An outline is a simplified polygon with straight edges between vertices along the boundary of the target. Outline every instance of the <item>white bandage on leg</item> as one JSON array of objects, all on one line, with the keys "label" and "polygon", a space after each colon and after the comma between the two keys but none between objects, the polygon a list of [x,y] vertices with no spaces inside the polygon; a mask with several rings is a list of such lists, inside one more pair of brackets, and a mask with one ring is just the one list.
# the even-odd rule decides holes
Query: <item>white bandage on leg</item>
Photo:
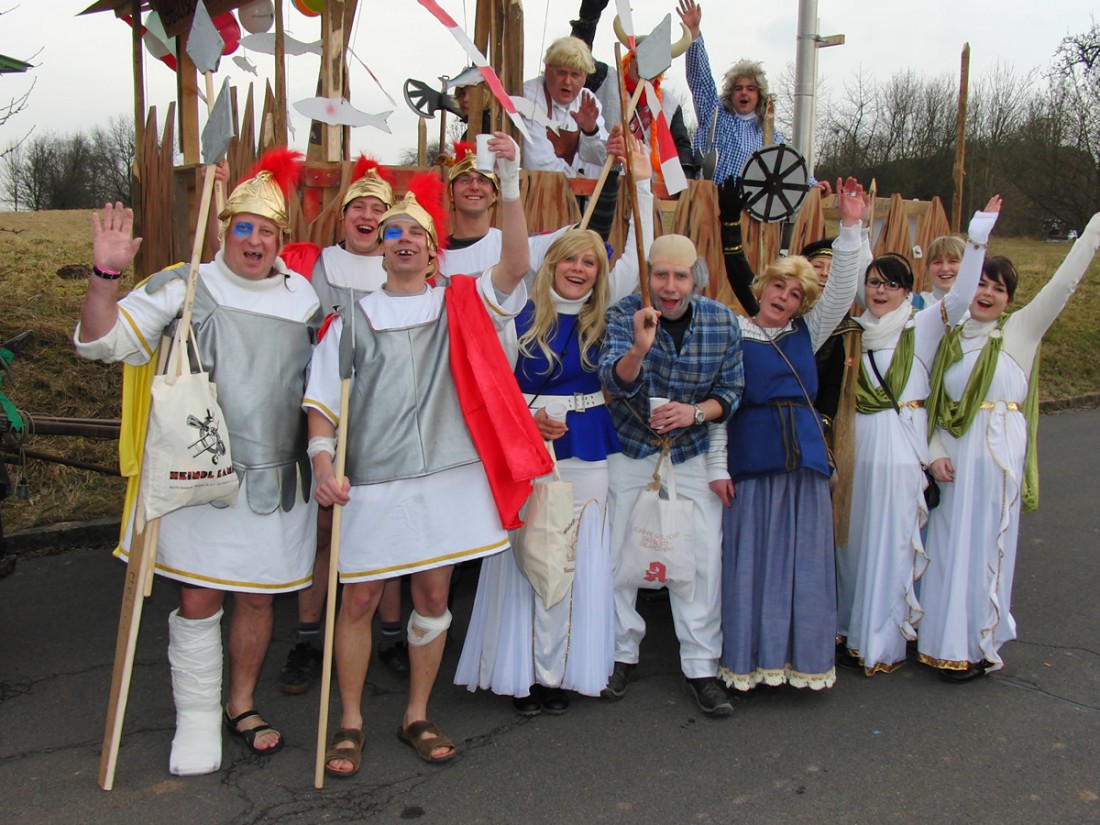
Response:
[{"label": "white bandage on leg", "polygon": [[169,615],[169,641],[168,656],[171,669],[173,694],[176,710],[176,729],[170,752],[170,773],[182,776],[212,773],[220,768],[222,747],[221,732],[222,647],[221,626],[222,610],[207,619],[184,619],[177,609]]},{"label": "white bandage on leg", "polygon": [[442,634],[446,632],[451,625],[452,615],[449,610],[445,610],[443,615],[436,617],[427,617],[420,614],[414,609],[410,615],[407,631],[407,637],[409,645],[415,647],[422,647],[428,645]]}]

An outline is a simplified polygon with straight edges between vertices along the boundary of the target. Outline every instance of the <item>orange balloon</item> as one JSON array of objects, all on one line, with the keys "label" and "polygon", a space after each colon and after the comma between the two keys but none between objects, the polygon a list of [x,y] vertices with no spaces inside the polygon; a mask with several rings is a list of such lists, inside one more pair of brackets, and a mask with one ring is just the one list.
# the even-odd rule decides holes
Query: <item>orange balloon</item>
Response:
[{"label": "orange balloon", "polygon": [[306,2],[306,0],[292,0],[295,7],[299,12],[308,17],[315,17],[320,15],[320,3],[317,3],[318,9],[314,10],[311,6],[311,4]]}]

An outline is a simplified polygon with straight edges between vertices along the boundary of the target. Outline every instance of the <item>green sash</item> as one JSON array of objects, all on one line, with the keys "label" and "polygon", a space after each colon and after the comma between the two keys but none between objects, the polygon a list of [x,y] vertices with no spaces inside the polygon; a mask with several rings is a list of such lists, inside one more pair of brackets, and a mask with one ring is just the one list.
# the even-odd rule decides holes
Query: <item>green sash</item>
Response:
[{"label": "green sash", "polygon": [[[960,401],[952,401],[945,390],[944,377],[948,368],[962,359],[960,336],[961,325],[954,328],[943,338],[934,363],[930,383],[929,397],[927,401],[929,439],[937,426],[958,438],[970,428],[988,392],[1003,345],[1003,327],[1009,316],[1003,314],[996,327],[997,334],[990,334],[975,364]],[[1032,512],[1038,509],[1038,465],[1037,461],[1038,383],[1039,351],[1036,351],[1023,410],[1027,428],[1027,441],[1022,492],[1022,504],[1024,512]]]},{"label": "green sash", "polygon": [[[896,399],[908,383],[914,359],[915,347],[914,328],[910,326],[902,330],[889,367],[882,378]],[[873,386],[865,366],[861,358],[859,376],[856,387],[856,412],[866,414],[871,414],[894,409],[894,405],[886,391],[880,386]]]}]

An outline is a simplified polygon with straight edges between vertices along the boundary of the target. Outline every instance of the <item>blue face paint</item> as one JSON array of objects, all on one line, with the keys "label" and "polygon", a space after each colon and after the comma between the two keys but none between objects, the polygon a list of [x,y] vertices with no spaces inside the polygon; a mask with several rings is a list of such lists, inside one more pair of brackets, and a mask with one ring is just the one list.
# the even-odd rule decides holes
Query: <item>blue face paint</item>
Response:
[{"label": "blue face paint", "polygon": [[232,230],[233,234],[241,238],[246,238],[252,234],[254,226],[251,222],[243,221],[238,221],[233,225]]},{"label": "blue face paint", "polygon": [[392,240],[401,238],[403,234],[402,228],[398,226],[389,226],[384,229],[382,238]]}]

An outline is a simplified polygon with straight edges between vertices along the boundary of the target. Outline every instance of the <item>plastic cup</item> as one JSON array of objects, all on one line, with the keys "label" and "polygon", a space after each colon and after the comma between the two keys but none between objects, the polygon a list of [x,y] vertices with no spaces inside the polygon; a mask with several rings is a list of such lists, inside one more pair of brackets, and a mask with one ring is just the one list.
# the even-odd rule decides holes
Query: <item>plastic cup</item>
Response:
[{"label": "plastic cup", "polygon": [[484,173],[493,172],[495,165],[496,155],[489,147],[489,142],[492,138],[492,134],[478,134],[475,139],[476,143],[476,171]]},{"label": "plastic cup", "polygon": [[565,403],[559,401],[555,401],[547,404],[544,408],[548,417],[553,420],[564,423],[568,412],[568,409]]},{"label": "plastic cup", "polygon": [[653,415],[656,409],[666,404],[670,403],[670,399],[666,397],[650,397],[649,402],[650,414]]}]

